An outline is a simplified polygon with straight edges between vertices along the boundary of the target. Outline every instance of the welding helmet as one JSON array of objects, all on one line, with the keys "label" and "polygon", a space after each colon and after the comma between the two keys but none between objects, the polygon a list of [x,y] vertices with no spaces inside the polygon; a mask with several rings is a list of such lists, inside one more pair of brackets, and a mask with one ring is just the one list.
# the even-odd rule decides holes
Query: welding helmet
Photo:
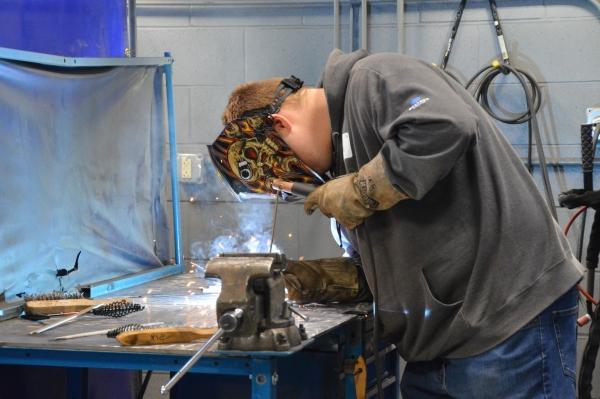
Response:
[{"label": "welding helmet", "polygon": [[303,83],[300,79],[292,76],[283,80],[276,89],[274,100],[269,106],[244,113],[241,118],[232,121],[228,123],[212,145],[208,146],[209,154],[215,166],[236,195],[241,196],[252,194],[279,194],[286,200],[296,200],[295,196],[275,190],[272,186],[272,179],[279,179],[291,182],[300,182],[319,185],[324,182],[323,178],[297,157],[280,137],[275,132],[271,115],[279,111],[282,103],[288,96],[301,88]]}]

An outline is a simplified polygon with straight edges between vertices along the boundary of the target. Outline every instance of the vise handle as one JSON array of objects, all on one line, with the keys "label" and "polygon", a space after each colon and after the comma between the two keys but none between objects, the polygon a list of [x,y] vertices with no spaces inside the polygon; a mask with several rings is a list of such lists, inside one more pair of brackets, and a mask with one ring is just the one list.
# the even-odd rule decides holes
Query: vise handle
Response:
[{"label": "vise handle", "polygon": [[243,315],[243,310],[238,308],[237,308],[232,311],[226,312],[219,319],[219,328],[206,342],[186,363],[166,384],[161,387],[161,395],[163,395],[171,389],[187,372],[213,344],[215,342],[226,332],[233,332],[239,326],[239,322]]}]

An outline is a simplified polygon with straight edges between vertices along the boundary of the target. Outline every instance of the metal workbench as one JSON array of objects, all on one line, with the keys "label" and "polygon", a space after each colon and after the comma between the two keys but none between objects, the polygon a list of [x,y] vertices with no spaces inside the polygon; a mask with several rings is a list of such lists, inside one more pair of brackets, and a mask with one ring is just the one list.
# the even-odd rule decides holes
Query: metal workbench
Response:
[{"label": "metal workbench", "polygon": [[[38,322],[17,318],[0,322],[0,364],[36,365],[84,368],[103,368],[176,371],[199,349],[201,343],[122,347],[115,339],[104,336],[94,336],[61,341],[52,341],[56,337],[68,334],[113,328],[132,323],[164,322],[168,326],[183,326],[208,327],[216,325],[215,303],[220,289],[220,281],[216,279],[205,279],[193,270],[186,273],[148,282],[136,287],[110,293],[112,297],[129,297],[136,303],[144,305],[144,310],[117,319],[100,316],[87,315],[39,335],[27,334],[49,321]],[[278,360],[302,351],[323,351],[336,352],[350,362],[363,352],[362,327],[361,316],[346,313],[351,307],[308,306],[300,309],[310,320],[305,321],[297,317],[296,322],[305,326],[308,338],[299,346],[288,352],[257,352],[219,351],[214,348],[191,369],[191,373],[219,374],[233,376],[246,376],[251,382],[251,398],[276,398],[279,378],[277,366]],[[342,382],[343,397],[354,398],[354,375],[350,369]],[[312,371],[329,366],[310,363]]]}]

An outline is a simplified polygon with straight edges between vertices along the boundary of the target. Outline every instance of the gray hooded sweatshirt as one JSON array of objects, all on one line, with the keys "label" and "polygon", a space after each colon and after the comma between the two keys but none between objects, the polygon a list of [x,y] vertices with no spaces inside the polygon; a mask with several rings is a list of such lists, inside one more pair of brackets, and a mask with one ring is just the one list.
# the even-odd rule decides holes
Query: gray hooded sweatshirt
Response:
[{"label": "gray hooded sweatshirt", "polygon": [[329,57],[322,81],[328,103],[337,155],[332,173],[339,175],[356,171],[379,153],[383,155],[387,177],[399,189],[411,197],[388,210],[376,212],[355,230],[346,233],[360,254],[371,291],[377,281],[383,336],[396,344],[405,360],[414,361],[472,356],[490,349],[509,337],[576,284],[582,277],[582,267],[571,253],[568,243],[554,220],[527,169],[489,117],[468,92],[437,67],[399,54],[368,54],[362,51],[345,55],[336,49]]}]

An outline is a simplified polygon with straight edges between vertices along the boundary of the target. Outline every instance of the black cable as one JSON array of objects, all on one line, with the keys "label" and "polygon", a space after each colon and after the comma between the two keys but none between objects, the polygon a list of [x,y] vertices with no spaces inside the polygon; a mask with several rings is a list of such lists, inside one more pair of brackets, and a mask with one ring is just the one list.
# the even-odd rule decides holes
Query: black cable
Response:
[{"label": "black cable", "polygon": [[[586,266],[588,274],[587,283],[587,290],[590,295],[594,296],[594,285],[595,271],[598,265],[600,249],[600,213],[596,209],[589,238],[589,239],[586,257]],[[587,312],[591,315],[593,311],[592,303],[588,299],[587,304]]]},{"label": "black cable", "polygon": [[441,70],[445,70],[453,47],[454,41],[456,37],[461,21],[464,10],[466,6],[467,0],[461,0],[457,13],[454,25],[453,25],[450,37],[448,43],[441,65]]},{"label": "black cable", "polygon": [[[581,126],[580,134],[581,144],[581,156],[583,179],[583,187],[585,191],[593,191],[593,164],[595,156],[595,150],[598,137],[597,132],[593,132],[593,125],[588,124]],[[592,242],[599,239],[596,224],[597,214],[596,212],[590,235],[586,257],[586,266],[588,270],[587,283],[587,289],[590,295],[594,296],[594,286],[595,268],[598,263],[598,253],[594,256],[593,252],[598,250]],[[578,242],[577,253],[579,261],[582,257],[586,220],[587,222],[587,211],[583,216],[580,235]],[[588,314],[592,315],[594,311],[590,300],[586,301]],[[593,261],[595,257],[595,267]]]},{"label": "black cable", "polygon": [[589,332],[589,338],[584,349],[578,381],[578,399],[591,399],[593,373],[600,344],[600,307],[599,305],[591,315],[592,319]]},{"label": "black cable", "polygon": [[140,388],[140,390],[137,396],[137,399],[143,399],[144,395],[148,385],[153,372],[152,370],[148,370],[146,374],[142,384]]},{"label": "black cable", "polygon": [[[500,20],[495,0],[488,0],[503,62],[495,61],[490,65],[483,67],[471,78],[465,86],[468,91],[477,80],[473,95],[488,114],[499,121],[509,124],[517,124],[528,123],[528,149],[527,164],[529,171],[533,172],[532,152],[534,135],[535,135],[536,147],[542,175],[547,203],[552,216],[557,220],[557,215],[553,200],[553,196],[547,169],[547,165],[536,115],[541,106],[542,100],[541,90],[533,77],[525,71],[511,66],[508,52],[504,38]],[[516,116],[511,117],[499,115],[491,109],[489,97],[489,89],[496,77],[500,74],[507,75],[512,73],[517,78],[524,91],[528,109]],[[442,69],[445,70],[462,17],[467,2],[462,0],[459,6],[456,19],[450,37],[447,49],[442,62]]]},{"label": "black cable", "polygon": [[[557,216],[553,198],[554,198],[547,170],[547,165],[536,115],[541,106],[541,90],[533,77],[529,74],[521,69],[515,68],[507,64],[502,64],[496,62],[491,65],[483,68],[476,74],[471,79],[465,87],[468,91],[475,81],[478,81],[473,94],[476,99],[489,115],[502,122],[509,124],[517,124],[528,123],[528,156],[527,165],[530,172],[533,172],[532,154],[533,138],[535,138],[538,159],[543,180],[547,204],[552,215],[557,221]],[[505,75],[512,74],[517,78],[524,92],[527,105],[527,109],[522,113],[514,117],[505,117],[496,113],[491,109],[489,97],[489,89],[493,81],[501,73]]]}]

